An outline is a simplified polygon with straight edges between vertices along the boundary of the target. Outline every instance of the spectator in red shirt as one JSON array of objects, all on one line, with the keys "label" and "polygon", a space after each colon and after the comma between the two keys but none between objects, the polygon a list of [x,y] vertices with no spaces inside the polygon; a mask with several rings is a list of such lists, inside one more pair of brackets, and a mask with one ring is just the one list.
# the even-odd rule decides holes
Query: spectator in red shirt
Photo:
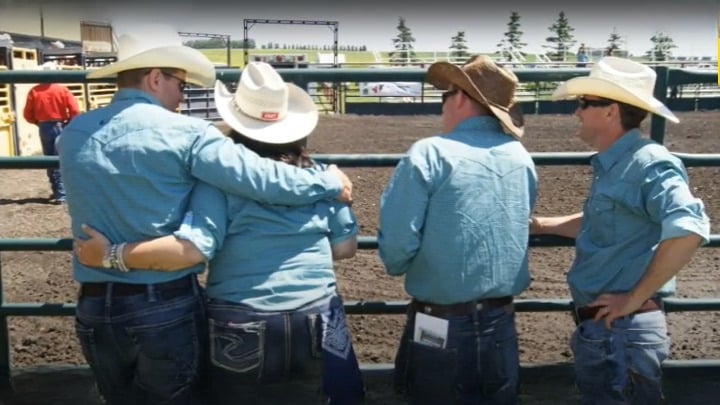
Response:
[{"label": "spectator in red shirt", "polygon": [[[79,114],[78,103],[68,88],[60,84],[52,83],[43,83],[33,87],[28,94],[24,110],[24,116],[25,120],[38,126],[41,143],[44,155],[49,156],[57,156],[57,151],[54,143],[65,125],[74,117]],[[55,204],[61,204],[65,202],[65,193],[59,169],[46,169],[52,192],[51,202]],[[58,66],[53,62],[47,62],[41,66],[43,70],[57,70]]]}]

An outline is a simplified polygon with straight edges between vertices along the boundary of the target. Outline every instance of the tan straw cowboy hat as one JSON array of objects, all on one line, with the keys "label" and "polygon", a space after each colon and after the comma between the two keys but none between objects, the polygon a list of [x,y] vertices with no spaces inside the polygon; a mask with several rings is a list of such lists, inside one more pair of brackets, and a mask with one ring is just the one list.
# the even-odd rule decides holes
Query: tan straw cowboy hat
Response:
[{"label": "tan straw cowboy hat", "polygon": [[506,132],[517,138],[523,137],[524,129],[524,119],[520,110],[515,103],[514,96],[518,80],[514,73],[496,64],[489,56],[479,55],[474,57],[467,63],[461,67],[448,62],[437,62],[431,65],[428,71],[426,79],[427,82],[442,90],[448,89],[451,84],[460,89],[470,97],[482,105],[488,107],[492,113],[502,124]]},{"label": "tan straw cowboy hat", "polygon": [[197,50],[183,45],[180,36],[172,27],[160,24],[138,26],[119,37],[117,41],[118,47],[118,61],[93,71],[86,75],[88,79],[115,77],[120,72],[144,68],[172,68],[186,71],[186,82],[205,87],[211,87],[215,79],[216,75],[214,66],[207,57]]},{"label": "tan straw cowboy hat", "polygon": [[216,81],[214,95],[217,111],[226,124],[245,137],[269,144],[281,144],[290,143],[308,136],[316,127],[318,120],[317,106],[307,92],[292,83],[286,83],[272,66],[263,62],[251,62],[243,70],[235,93],[231,93],[221,81]]},{"label": "tan straw cowboy hat", "polygon": [[620,102],[637,107],[665,118],[675,123],[679,122],[678,118],[661,102],[655,98],[653,94],[657,74],[650,67],[627,59],[607,56],[601,59],[593,66],[588,76],[573,78],[562,84],[556,89],[552,96],[554,100],[575,98],[579,96],[590,95]]}]

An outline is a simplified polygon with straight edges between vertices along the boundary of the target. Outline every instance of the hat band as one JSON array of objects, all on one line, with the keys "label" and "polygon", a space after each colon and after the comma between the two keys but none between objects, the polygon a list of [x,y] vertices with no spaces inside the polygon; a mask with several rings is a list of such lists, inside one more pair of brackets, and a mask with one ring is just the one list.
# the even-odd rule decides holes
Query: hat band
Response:
[{"label": "hat band", "polygon": [[273,111],[261,111],[259,115],[250,113],[246,111],[238,104],[236,99],[232,97],[231,102],[233,106],[237,111],[250,118],[262,121],[269,122],[273,122],[281,120],[285,116],[281,112]]}]

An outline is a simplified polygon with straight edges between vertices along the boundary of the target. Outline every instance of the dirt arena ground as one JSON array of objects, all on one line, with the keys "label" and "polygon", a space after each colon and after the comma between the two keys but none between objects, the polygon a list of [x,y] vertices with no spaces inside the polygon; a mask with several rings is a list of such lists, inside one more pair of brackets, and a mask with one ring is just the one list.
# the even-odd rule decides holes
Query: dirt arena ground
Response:
[{"label": "dirt arena ground", "polygon": [[[403,153],[415,140],[435,134],[439,129],[439,116],[388,117],[322,116],[317,132],[309,139],[312,153]],[[48,204],[49,187],[43,170],[3,170],[0,179],[0,238],[69,237],[69,220],[65,207]],[[76,286],[71,277],[69,252],[4,252],[1,257],[4,301],[9,302],[73,302],[76,297]],[[47,364],[82,364],[83,360],[73,332],[72,319],[59,317],[11,318],[10,329],[13,367]],[[567,342],[572,329],[572,321],[568,313],[519,313],[518,320],[522,363],[553,363],[571,361],[571,354]],[[356,257],[339,263],[337,269],[340,290],[346,300],[406,300],[401,279],[386,276],[376,251],[359,251]],[[673,359],[720,358],[720,313],[699,312],[669,314]],[[587,166],[538,167],[540,183],[537,213],[543,215],[569,213],[579,210],[589,186],[590,170]],[[358,357],[364,363],[387,363],[392,361],[403,320],[402,316],[386,315],[352,315],[349,321]],[[716,132],[720,124],[720,112],[680,113],[681,125],[667,124],[665,144],[673,151],[695,153],[720,153],[720,138]],[[532,285],[520,298],[568,298],[565,275],[573,256],[571,248],[534,248],[531,255]],[[589,151],[575,136],[577,121],[573,116],[527,116],[526,137],[523,142],[530,152],[566,151]],[[364,236],[374,236],[377,230],[379,197],[393,168],[347,168],[346,172],[354,182],[355,210]],[[720,250],[704,247],[678,277],[678,297],[719,297]],[[720,218],[720,179],[717,168],[689,168],[691,185],[695,193],[705,201],[710,219]],[[712,234],[720,233],[716,221],[712,227]]]}]

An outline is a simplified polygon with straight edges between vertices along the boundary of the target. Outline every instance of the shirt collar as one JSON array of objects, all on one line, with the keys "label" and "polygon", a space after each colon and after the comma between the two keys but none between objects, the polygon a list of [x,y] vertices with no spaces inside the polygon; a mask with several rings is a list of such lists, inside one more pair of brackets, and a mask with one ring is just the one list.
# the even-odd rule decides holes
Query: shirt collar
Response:
[{"label": "shirt collar", "polygon": [[145,103],[154,104],[160,106],[160,102],[154,97],[148,93],[138,89],[130,88],[121,88],[116,92],[114,98],[113,96],[112,102],[127,101],[134,101],[138,103]]},{"label": "shirt collar", "polygon": [[639,129],[635,128],[627,132],[617,140],[606,150],[601,153],[596,154],[592,159],[595,160],[601,165],[603,169],[607,171],[625,155],[641,138],[641,134]]},{"label": "shirt collar", "polygon": [[471,117],[464,120],[457,124],[453,130],[454,131],[478,130],[491,131],[497,130],[502,132],[502,128],[498,119],[493,116],[478,116],[474,117]]}]

